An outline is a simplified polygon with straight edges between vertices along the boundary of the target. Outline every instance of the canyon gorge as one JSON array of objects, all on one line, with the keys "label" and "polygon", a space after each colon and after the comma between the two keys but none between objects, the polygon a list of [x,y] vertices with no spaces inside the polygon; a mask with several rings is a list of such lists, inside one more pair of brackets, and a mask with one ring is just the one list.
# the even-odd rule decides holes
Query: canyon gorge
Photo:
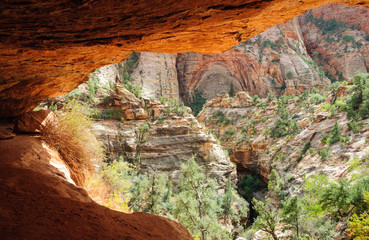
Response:
[{"label": "canyon gorge", "polygon": [[[0,205],[2,226],[0,237],[4,239],[194,239],[271,239],[268,231],[256,227],[262,216],[258,201],[279,213],[293,196],[307,200],[311,193],[306,188],[315,175],[328,177],[322,189],[341,181],[348,181],[347,189],[357,192],[356,204],[350,205],[355,214],[367,213],[363,192],[368,192],[367,168],[369,128],[366,101],[366,82],[369,78],[369,10],[367,1],[343,1],[319,7],[332,1],[235,1],[231,2],[203,1],[194,5],[190,1],[159,3],[148,3],[131,1],[94,3],[87,1],[67,1],[44,3],[33,1],[17,2],[7,1],[1,4],[1,58],[0,100],[1,124],[0,139],[2,196]],[[166,201],[177,203],[182,190],[184,166],[192,156],[210,181],[208,185],[216,184],[212,201],[217,204],[215,220],[220,227],[206,237],[204,230],[197,232],[181,218],[176,206],[157,212],[153,210],[154,198],[144,200],[130,191],[142,183],[152,182],[151,189],[143,190],[153,195],[156,182],[164,173],[166,184],[173,184],[173,192]],[[72,157],[55,141],[72,111],[71,104],[82,107],[77,111],[94,120],[86,123],[87,131],[82,141],[96,142],[97,149],[104,149],[104,161],[92,157],[85,163],[82,155]],[[333,212],[323,212],[325,234],[314,228],[319,222],[304,222],[301,227],[315,239],[349,239],[354,237],[350,223],[352,215],[339,208],[340,216],[332,221]],[[109,173],[123,173],[122,162],[128,163],[129,190],[120,194]],[[279,239],[287,239],[303,233],[292,229],[286,234],[282,226],[289,224],[283,215],[274,232]],[[247,178],[262,184],[248,193]],[[135,197],[142,202],[149,202],[146,207],[133,205]],[[226,210],[227,197],[232,199],[230,214]],[[111,207],[120,196],[124,200],[120,206]],[[353,105],[353,100],[359,91],[361,102]],[[96,181],[103,181],[104,190],[98,190]],[[117,177],[121,183],[128,180]]]}]

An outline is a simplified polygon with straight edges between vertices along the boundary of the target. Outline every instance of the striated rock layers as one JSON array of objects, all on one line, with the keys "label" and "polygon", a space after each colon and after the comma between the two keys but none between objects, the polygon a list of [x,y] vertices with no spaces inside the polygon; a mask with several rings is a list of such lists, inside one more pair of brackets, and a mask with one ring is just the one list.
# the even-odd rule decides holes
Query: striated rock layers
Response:
[{"label": "striated rock layers", "polygon": [[[313,99],[315,94],[290,98],[286,104],[286,109],[289,113],[288,121],[290,125],[294,122],[299,126],[294,134],[290,132],[279,137],[272,136],[272,132],[281,125],[281,115],[277,100],[261,100],[254,104],[246,93],[239,92],[235,97],[231,98],[227,95],[219,96],[215,99],[208,101],[204,108],[197,118],[200,123],[204,123],[209,130],[222,142],[222,146],[229,149],[231,160],[237,164],[237,172],[240,179],[246,174],[253,174],[258,176],[266,182],[271,169],[276,169],[284,176],[288,176],[284,181],[291,187],[288,191],[298,191],[304,182],[303,178],[315,174],[325,174],[331,179],[348,176],[351,170],[350,165],[357,159],[364,159],[368,157],[369,147],[366,143],[369,137],[368,117],[359,122],[363,127],[357,132],[351,131],[346,124],[350,121],[346,116],[346,112],[339,109],[335,111],[328,111],[324,108],[335,98],[328,91],[320,104]],[[337,122],[341,130],[344,143],[339,141],[330,145],[323,140],[331,134],[333,126]],[[345,100],[347,94],[342,96]]]},{"label": "striated rock layers", "polygon": [[[94,130],[98,137],[103,141],[110,159],[117,159],[121,156],[127,161],[136,162],[140,159],[138,164],[140,169],[144,172],[150,173],[155,172],[163,172],[176,183],[178,179],[180,171],[180,165],[185,162],[195,153],[197,157],[196,159],[199,164],[204,166],[209,176],[216,177],[221,185],[225,184],[228,177],[236,179],[235,167],[230,161],[228,156],[224,153],[221,147],[217,142],[197,121],[193,116],[184,112],[179,114],[177,110],[171,108],[168,102],[164,104],[146,99],[141,101],[118,84],[112,97],[113,101],[110,107],[117,111],[121,111],[125,121],[109,120],[96,121],[94,124]],[[144,126],[148,127],[145,131],[141,130]],[[102,108],[101,111],[107,111]]]},{"label": "striated rock layers", "polygon": [[[180,1],[171,0],[163,2],[158,0],[148,1],[72,1],[68,0],[58,1],[2,1],[0,5],[1,18],[0,27],[0,117],[16,116],[33,108],[47,98],[67,93],[86,80],[90,72],[104,65],[120,62],[126,58],[133,52],[187,52],[191,51],[206,53],[223,51],[279,23],[290,20],[310,9],[332,2],[332,0],[308,0],[302,1],[280,0],[257,1],[243,0],[230,0],[222,1],[216,0],[192,1],[188,0]],[[337,0],[337,2],[353,5],[369,6],[368,1],[354,0]]]},{"label": "striated rock layers", "polygon": [[138,60],[132,74],[133,83],[142,87],[142,93],[145,97],[159,99],[161,96],[167,98],[174,98],[179,100],[179,90],[177,77],[176,60],[176,54],[160,53],[154,53],[145,52],[141,53],[137,53],[138,57]]},{"label": "striated rock layers", "polygon": [[[111,210],[96,203],[90,198],[85,190],[74,185],[71,179],[66,176],[67,170],[59,154],[36,136],[18,134],[9,139],[0,139],[0,207],[1,211],[0,224],[0,239],[113,239],[186,239],[191,240],[191,236],[185,228],[177,222],[161,217],[145,213],[139,213],[127,214]],[[0,123],[0,135],[4,135],[6,131],[11,132],[11,126]]]},{"label": "striated rock layers", "polygon": [[[178,91],[182,100],[187,103],[192,102],[196,91],[201,92],[206,99],[213,99],[219,94],[229,93],[232,84],[235,91],[246,91],[253,95],[265,96],[269,93],[278,94],[297,94],[313,87],[325,85],[331,81],[342,80],[348,80],[356,71],[363,72],[368,72],[368,52],[369,41],[366,24],[369,13],[368,9],[360,7],[350,7],[339,4],[331,4],[320,8],[309,11],[305,14],[285,23],[280,24],[222,53],[216,54],[186,53],[171,54],[145,53],[138,54],[138,63],[135,67],[133,78],[135,83],[143,86],[144,94],[151,97],[165,96],[178,97]],[[343,40],[351,36],[352,40]],[[341,17],[336,19],[336,14]]]},{"label": "striated rock layers", "polygon": [[[323,7],[311,10],[304,14],[290,21],[276,26],[250,39],[223,53],[217,54],[208,54],[190,53],[178,54],[177,60],[178,78],[181,96],[185,102],[192,102],[195,90],[202,92],[205,98],[212,99],[218,94],[229,93],[231,82],[236,91],[246,91],[252,95],[266,96],[270,92],[276,94],[296,94],[312,87],[328,84],[327,76],[331,81],[350,79],[357,71],[365,73],[369,71],[369,30],[367,24],[367,20],[369,16],[369,9],[360,7],[351,7],[339,4],[330,4]],[[318,19],[317,23],[311,20]]]},{"label": "striated rock layers", "polygon": [[313,57],[316,62],[323,67],[326,74],[332,81],[343,80],[347,80],[354,75],[357,71],[365,73],[369,72],[369,27],[368,23],[369,15],[369,8],[358,8],[337,4],[331,4],[317,9],[309,11],[299,18],[305,44],[309,54]]},{"label": "striated rock layers", "polygon": [[207,55],[192,53],[178,54],[177,62],[178,74],[178,80],[180,84],[181,95],[185,102],[191,102],[195,91],[202,92],[203,97],[209,99],[213,99],[219,94],[229,93],[232,84],[235,91],[246,91],[252,95],[257,95],[265,97],[268,93],[272,93],[276,95],[283,94],[294,94],[299,93],[314,86],[319,86],[327,83],[327,79],[318,73],[318,69],[314,68],[313,64],[309,64],[312,60],[306,50],[298,20],[297,18],[286,23],[280,24],[221,54],[211,54]]}]

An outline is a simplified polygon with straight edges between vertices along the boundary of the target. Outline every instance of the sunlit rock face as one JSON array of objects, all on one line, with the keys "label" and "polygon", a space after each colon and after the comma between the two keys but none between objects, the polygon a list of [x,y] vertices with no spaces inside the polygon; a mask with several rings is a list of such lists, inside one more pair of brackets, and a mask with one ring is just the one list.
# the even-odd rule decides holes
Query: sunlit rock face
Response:
[{"label": "sunlit rock face", "polygon": [[[10,1],[2,2],[0,6],[1,17],[0,24],[0,101],[0,117],[16,116],[37,106],[39,102],[47,98],[67,93],[86,80],[90,72],[101,66],[122,61],[134,51],[141,52],[199,52],[206,53],[223,51],[279,23],[287,21],[311,8],[318,7],[331,2],[330,0],[284,1],[270,1],[228,0],[220,2],[216,0],[194,1],[126,1],[64,1],[28,1],[18,2]],[[369,6],[369,2],[358,0],[341,0],[337,2],[353,5]]]},{"label": "sunlit rock face", "polygon": [[12,126],[1,122],[0,127],[0,136],[8,135],[8,138],[0,137],[0,201],[1,215],[0,222],[1,226],[0,239],[116,239],[192,239],[187,229],[177,222],[161,217],[145,213],[128,214],[111,210],[94,202],[83,188],[75,186],[69,175],[68,168],[58,152],[43,141],[38,136],[16,133],[11,136]]},{"label": "sunlit rock face", "polygon": [[144,52],[142,53],[137,53],[138,57],[138,61],[136,65],[132,74],[132,81],[133,83],[142,87],[142,95],[149,98],[159,99],[159,97],[172,98],[179,99],[179,90],[177,77],[176,60],[176,54],[160,53],[154,53]]},{"label": "sunlit rock face", "polygon": [[[331,4],[320,8],[311,10],[302,17],[300,17],[300,21],[304,39],[308,53],[313,56],[316,62],[323,67],[326,74],[332,81],[347,80],[351,78],[357,71],[365,73],[369,71],[369,53],[368,49],[369,43],[369,28],[368,24],[369,12],[369,8],[351,7],[339,4]],[[319,27],[323,22],[330,23],[329,27]]]}]

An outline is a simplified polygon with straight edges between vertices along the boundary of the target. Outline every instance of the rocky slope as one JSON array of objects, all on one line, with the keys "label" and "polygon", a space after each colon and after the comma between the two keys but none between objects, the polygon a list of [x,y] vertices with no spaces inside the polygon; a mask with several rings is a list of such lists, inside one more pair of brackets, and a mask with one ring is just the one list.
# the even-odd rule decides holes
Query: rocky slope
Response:
[{"label": "rocky slope", "polygon": [[229,93],[231,84],[233,84],[235,91],[246,91],[253,95],[266,96],[269,92],[275,94],[294,94],[299,93],[314,86],[319,86],[327,84],[327,80],[324,76],[320,75],[317,69],[307,63],[312,60],[307,53],[298,20],[296,18],[286,23],[280,24],[223,53],[207,55],[190,53],[180,54],[177,59],[178,77],[181,88],[181,94],[185,102],[190,102],[195,91],[202,92],[204,97],[208,99],[213,99],[219,94]]},{"label": "rocky slope", "polygon": [[102,114],[110,109],[119,112],[124,119],[124,121],[114,119],[108,120],[99,120],[94,123],[94,129],[98,137],[103,141],[110,159],[118,159],[120,156],[127,161],[138,164],[140,170],[147,173],[154,172],[164,172],[172,181],[177,182],[179,175],[180,165],[188,160],[194,154],[198,155],[196,159],[199,164],[204,166],[209,175],[217,178],[219,183],[224,186],[228,177],[236,178],[235,167],[230,161],[216,141],[197,121],[192,115],[187,113],[188,109],[180,106],[176,103],[167,102],[163,103],[152,101],[148,99],[139,100],[122,86],[117,84],[109,106],[100,107],[99,110]]},{"label": "rocky slope", "polygon": [[[298,191],[302,185],[304,177],[308,177],[312,174],[325,174],[332,179],[347,176],[351,162],[356,158],[365,159],[369,150],[367,143],[369,137],[368,118],[358,123],[363,127],[356,133],[350,130],[347,125],[349,121],[346,116],[346,112],[335,106],[330,108],[334,98],[328,91],[322,95],[314,93],[291,97],[286,102],[286,108],[289,113],[286,120],[291,127],[295,123],[296,128],[294,133],[290,132],[282,137],[273,134],[282,123],[276,121],[281,115],[278,101],[265,99],[255,102],[245,93],[240,92],[234,98],[230,98],[226,94],[208,102],[203,110],[198,116],[198,120],[202,123],[221,140],[223,147],[229,149],[231,160],[237,164],[238,175],[242,179],[245,174],[257,175],[267,183],[271,168],[277,169],[282,176],[288,176],[289,191]],[[345,143],[338,142],[330,146],[322,140],[331,134],[333,127],[337,121]],[[346,89],[341,88],[341,95]],[[345,94],[341,100],[346,99]],[[327,150],[327,155],[323,154]]]},{"label": "rocky slope", "polygon": [[347,80],[354,75],[357,71],[365,73],[369,71],[369,28],[367,22],[369,15],[369,10],[364,8],[352,8],[344,5],[336,4],[332,4],[320,8],[311,10],[299,18],[305,44],[308,52],[320,66],[323,66],[325,73],[332,81],[341,80]]},{"label": "rocky slope", "polygon": [[127,214],[111,210],[96,203],[90,198],[85,190],[75,186],[72,180],[67,176],[68,170],[59,154],[37,136],[12,133],[13,124],[0,123],[0,156],[1,160],[0,167],[0,203],[1,215],[0,239],[133,239],[192,239],[187,230],[180,224],[165,218],[144,213]]}]

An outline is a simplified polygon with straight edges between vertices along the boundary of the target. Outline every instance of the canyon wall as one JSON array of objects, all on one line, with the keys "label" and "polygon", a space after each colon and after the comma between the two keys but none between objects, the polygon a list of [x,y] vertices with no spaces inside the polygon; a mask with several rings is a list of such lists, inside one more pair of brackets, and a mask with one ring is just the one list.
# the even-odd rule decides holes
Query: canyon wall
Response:
[{"label": "canyon wall", "polygon": [[[229,93],[232,84],[235,91],[246,91],[251,95],[257,95],[265,97],[269,92],[276,95],[285,94],[297,94],[314,87],[325,86],[332,81],[347,80],[357,72],[368,72],[369,53],[368,49],[369,43],[368,29],[365,23],[369,13],[368,9],[360,7],[350,7],[339,4],[332,4],[319,8],[310,10],[305,14],[285,23],[279,24],[264,32],[222,53],[213,54],[189,53],[168,54],[152,53],[141,53],[133,77],[134,81],[143,87],[144,92],[149,96],[168,96],[178,98],[178,91],[180,99],[187,103],[192,102],[196,91],[201,93],[206,99],[213,99],[219,94]],[[156,93],[147,91],[149,85]],[[168,94],[169,90],[172,94]]]}]

